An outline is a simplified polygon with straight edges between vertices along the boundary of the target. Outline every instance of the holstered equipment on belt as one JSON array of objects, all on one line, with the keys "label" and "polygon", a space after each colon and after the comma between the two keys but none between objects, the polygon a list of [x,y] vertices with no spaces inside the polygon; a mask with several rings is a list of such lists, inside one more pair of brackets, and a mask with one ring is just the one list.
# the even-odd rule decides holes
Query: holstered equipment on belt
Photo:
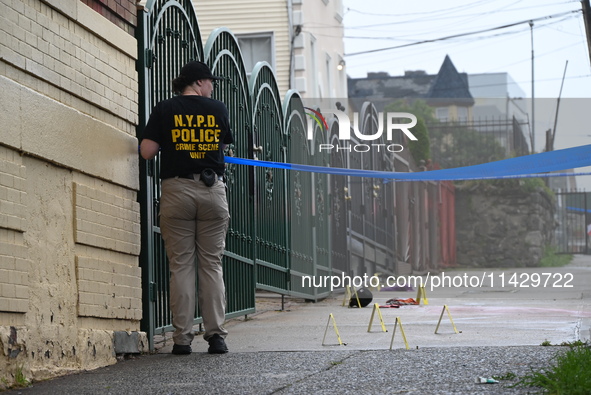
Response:
[{"label": "holstered equipment on belt", "polygon": [[200,180],[208,187],[210,187],[214,185],[218,178],[218,175],[211,169],[209,168],[205,168],[200,174]]}]

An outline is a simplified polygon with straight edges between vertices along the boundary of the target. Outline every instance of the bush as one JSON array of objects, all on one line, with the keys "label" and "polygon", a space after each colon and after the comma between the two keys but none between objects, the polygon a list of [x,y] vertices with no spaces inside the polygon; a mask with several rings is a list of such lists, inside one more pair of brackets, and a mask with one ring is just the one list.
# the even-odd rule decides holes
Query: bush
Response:
[{"label": "bush", "polygon": [[576,345],[572,346],[565,352],[561,352],[556,355],[553,362],[548,369],[537,371],[533,371],[518,381],[516,386],[527,387],[536,387],[544,389],[551,394],[572,395],[582,395],[589,394],[591,387],[591,348],[586,344],[577,343]]},{"label": "bush", "polygon": [[570,263],[573,257],[572,255],[566,254],[556,254],[556,247],[548,245],[544,250],[544,254],[540,261],[540,267],[561,267],[566,265]]}]

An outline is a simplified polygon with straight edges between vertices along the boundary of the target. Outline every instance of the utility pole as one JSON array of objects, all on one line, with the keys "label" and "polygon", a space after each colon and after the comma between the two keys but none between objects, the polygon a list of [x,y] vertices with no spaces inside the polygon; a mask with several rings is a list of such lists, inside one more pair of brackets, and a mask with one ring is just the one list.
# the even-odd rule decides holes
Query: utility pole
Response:
[{"label": "utility pole", "polygon": [[591,63],[591,6],[589,0],[581,0],[583,17],[586,31],[588,51],[588,53]]},{"label": "utility pole", "polygon": [[556,110],[554,124],[553,128],[551,131],[551,136],[549,148],[549,152],[554,150],[554,144],[556,133],[558,116],[559,110],[559,106],[561,98],[564,81],[568,64],[568,59],[565,64],[561,85],[559,93],[557,100]]},{"label": "utility pole", "polygon": [[533,28],[534,23],[531,19],[529,23],[531,35],[531,95],[532,105],[531,103],[532,111],[531,138],[532,152],[533,155],[535,152],[535,104],[534,85],[535,87],[534,78],[534,51]]}]

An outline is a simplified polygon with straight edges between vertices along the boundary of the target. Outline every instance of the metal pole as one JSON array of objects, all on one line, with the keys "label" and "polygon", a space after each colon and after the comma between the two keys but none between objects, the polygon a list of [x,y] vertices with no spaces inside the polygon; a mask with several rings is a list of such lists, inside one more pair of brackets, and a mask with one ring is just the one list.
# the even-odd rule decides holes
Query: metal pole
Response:
[{"label": "metal pole", "polygon": [[581,1],[582,5],[582,8],[583,16],[585,27],[587,39],[588,53],[591,62],[591,6],[589,0],[583,0]]},{"label": "metal pole", "polygon": [[535,104],[534,85],[535,87],[534,80],[534,50],[533,31],[533,27],[534,23],[530,20],[529,24],[530,28],[531,42],[531,95],[532,105],[531,103],[532,111],[531,137],[532,153],[535,153]]},{"label": "metal pole", "polygon": [[557,126],[559,107],[564,81],[568,64],[568,60],[567,59],[564,70],[560,89],[558,97],[557,102],[555,117],[554,124],[551,137],[550,144],[550,150],[554,150],[554,144]]}]

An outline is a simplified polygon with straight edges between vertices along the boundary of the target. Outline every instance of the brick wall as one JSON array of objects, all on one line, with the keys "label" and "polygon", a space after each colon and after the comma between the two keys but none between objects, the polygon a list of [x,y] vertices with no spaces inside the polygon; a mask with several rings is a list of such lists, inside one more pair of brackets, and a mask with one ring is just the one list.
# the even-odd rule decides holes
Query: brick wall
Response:
[{"label": "brick wall", "polygon": [[139,320],[142,316],[142,309],[141,288],[138,282],[140,275],[140,268],[117,262],[78,255],[76,261],[78,293],[78,312],[80,316],[134,320]]},{"label": "brick wall", "polygon": [[140,249],[140,228],[139,205],[135,200],[135,194],[130,191],[121,190],[122,195],[100,189],[91,188],[85,185],[75,183],[75,208],[74,212],[75,230],[75,241],[78,243],[134,255],[139,255]]},{"label": "brick wall", "polygon": [[[62,1],[65,7],[73,7],[79,23],[71,23],[71,18],[66,14],[62,14],[46,3],[39,1],[24,1],[15,0],[8,6],[4,6],[0,16],[0,59],[31,76],[37,81],[22,81],[33,89],[45,91],[56,100],[73,106],[94,116],[106,117],[101,111],[118,118],[116,127],[126,123],[137,124],[138,88],[135,66],[137,51],[135,38],[122,37],[120,30],[110,28],[112,24],[78,1]],[[78,99],[91,105],[78,105]],[[94,31],[90,30],[94,25],[98,25]],[[110,124],[114,121],[105,118]],[[128,132],[132,132],[128,125]]]},{"label": "brick wall", "polygon": [[0,311],[13,312],[28,312],[28,281],[29,263],[26,248],[23,241],[23,233],[25,229],[26,205],[25,201],[26,195],[25,189],[26,175],[26,170],[22,163],[22,157],[11,150],[0,146]]},{"label": "brick wall", "polygon": [[113,331],[139,331],[142,310],[141,272],[138,259],[140,248],[140,220],[137,192],[139,185],[136,127],[138,120],[137,41],[132,34],[137,18],[134,0],[2,0],[0,16],[0,174],[0,391],[21,368],[28,379],[42,379],[78,369],[90,369],[115,363]]},{"label": "brick wall", "polygon": [[77,249],[76,262],[76,274],[78,289],[78,314],[82,316],[138,320],[142,317],[141,271],[139,267],[130,264],[125,258],[126,254],[136,256],[140,253],[140,222],[139,205],[133,192],[113,186],[98,185],[94,187],[78,182],[74,182],[74,240],[78,244],[114,251],[101,257],[89,256],[86,249]]},{"label": "brick wall", "polygon": [[133,0],[80,0],[85,4],[106,18],[120,28],[133,36],[136,24],[137,26],[137,14],[136,5]]}]

